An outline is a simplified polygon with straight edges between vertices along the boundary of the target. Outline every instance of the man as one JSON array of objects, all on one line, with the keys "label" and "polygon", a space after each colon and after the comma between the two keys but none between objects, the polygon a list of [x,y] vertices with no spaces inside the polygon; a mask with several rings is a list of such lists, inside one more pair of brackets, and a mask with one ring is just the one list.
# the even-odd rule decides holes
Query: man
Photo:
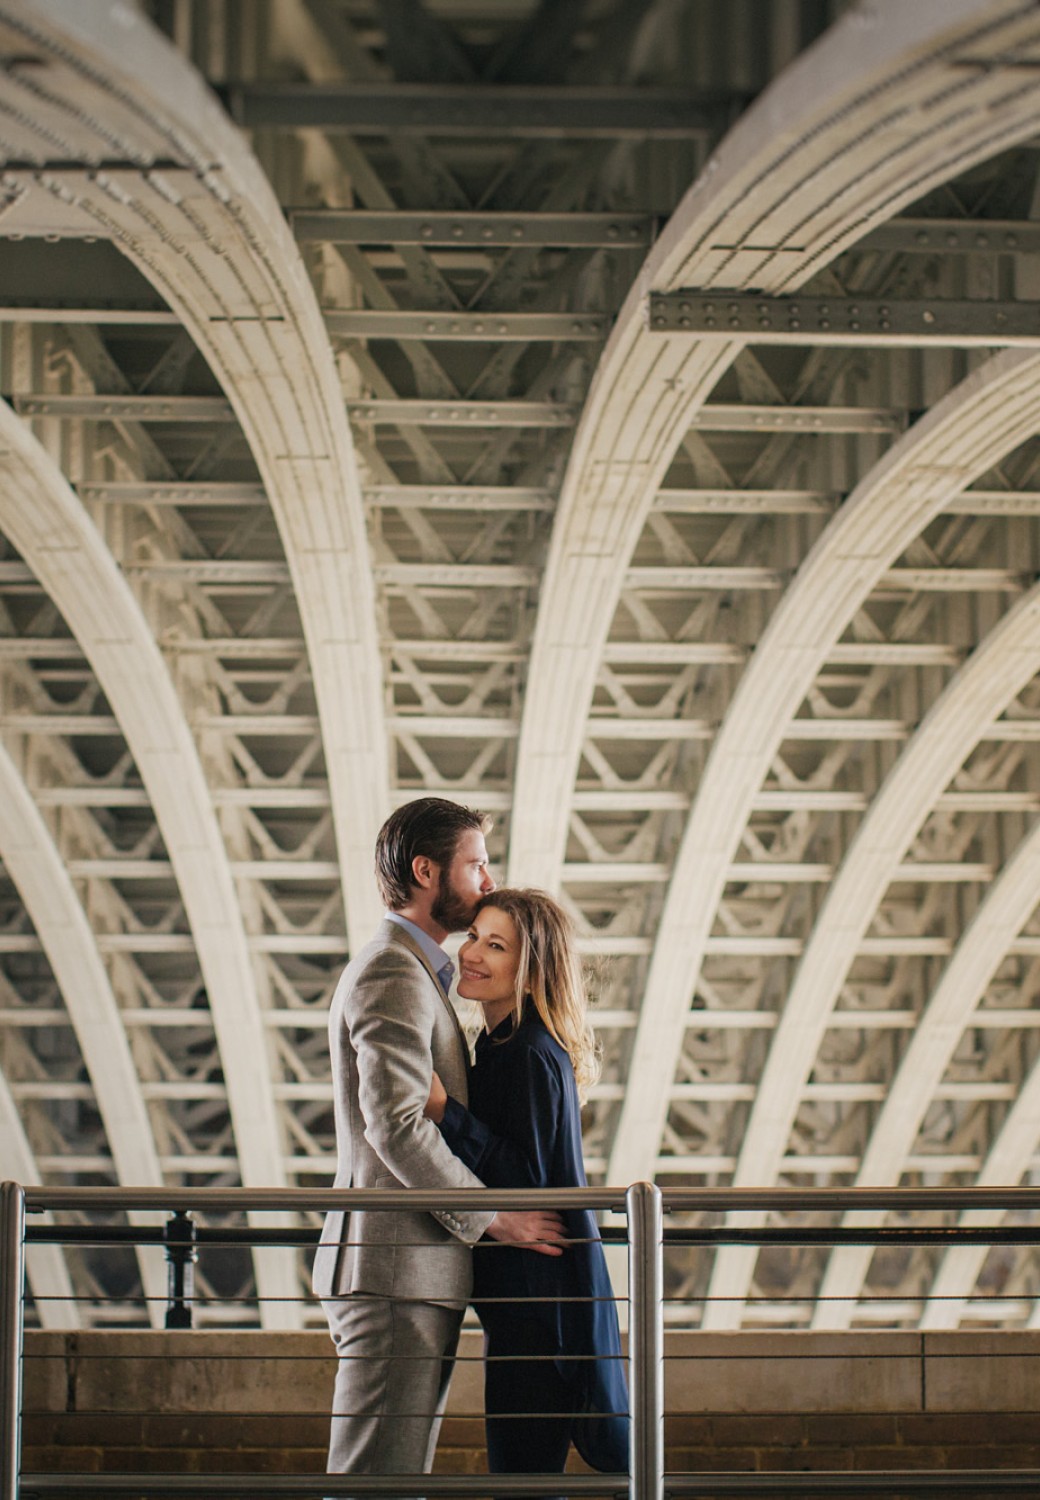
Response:
[{"label": "man", "polygon": [[[426,798],[404,805],[385,822],[376,842],[376,878],[389,914],[375,937],[347,966],[334,994],[329,1021],[338,1157],[335,1187],[452,1189],[483,1186],[449,1150],[435,1125],[422,1115],[435,1069],[453,1098],[467,1100],[468,1051],[448,995],[454,966],[440,945],[448,933],[469,927],[481,897],[495,888],[487,866],[486,816],[440,798]],[[314,1266],[314,1287],[323,1305],[339,1359],[327,1471],[359,1474],[427,1472],[432,1463],[462,1318],[471,1288],[471,1245],[483,1235],[557,1256],[564,1241],[563,1222],[551,1213],[357,1212],[328,1214]]]}]

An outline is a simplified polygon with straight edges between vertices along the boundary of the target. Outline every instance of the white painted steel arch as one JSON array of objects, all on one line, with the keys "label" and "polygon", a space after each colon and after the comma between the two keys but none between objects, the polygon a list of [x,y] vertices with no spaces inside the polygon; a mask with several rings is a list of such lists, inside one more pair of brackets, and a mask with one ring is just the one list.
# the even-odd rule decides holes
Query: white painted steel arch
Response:
[{"label": "white painted steel arch", "polygon": [[[897,1185],[931,1099],[979,1003],[1014,940],[1040,900],[1040,822],[1019,845],[995,881],[965,931],[921,1017],[873,1129],[855,1185],[859,1186],[890,1186]],[[833,1250],[822,1284],[813,1326],[822,1329],[847,1328],[874,1253],[872,1247],[850,1246]],[[885,1215],[859,1211],[845,1216],[843,1223],[851,1228],[883,1224]]]},{"label": "white painted steel arch", "polygon": [[[58,467],[8,405],[0,401],[0,528],[11,539],[65,618],[92,667],[126,738],[146,787],[184,903],[206,987],[223,1068],[242,1182],[246,1186],[284,1186],[287,1180],[274,1093],[271,1059],[248,945],[227,856],[197,750],[162,655],[126,579]],[[256,1258],[262,1314],[268,1326],[294,1326],[298,1319],[296,1278],[287,1259],[275,1264]],[[115,1154],[119,1130],[109,1141]]]},{"label": "white painted steel arch", "polygon": [[788,726],[831,648],[883,572],[951,497],[1032,434],[1040,417],[1040,357],[1009,350],[980,367],[897,442],[854,491],[808,555],[767,626],[744,673],[713,746],[677,856],[646,989],[609,1176],[618,1181],[650,1176],[668,1106],[668,1091],[660,1079],[661,1060],[679,1056],[685,1022],[728,869],[752,805]]},{"label": "white painted steel arch", "polygon": [[[5,810],[0,821],[0,859],[17,888],[35,928],[63,998],[92,1083],[98,1110],[105,1128],[118,1181],[122,1184],[161,1187],[163,1179],[150,1121],[119,1009],[92,930],[60,853],[10,750],[0,741],[0,802]],[[153,1326],[163,1327],[166,1276],[161,1257],[141,1248],[137,1257]],[[161,1223],[161,1216],[132,1214],[134,1223]]]},{"label": "white painted steel arch", "polygon": [[[785,1154],[796,1112],[841,986],[884,893],[928,813],[986,729],[1040,670],[1040,585],[1036,585],[1002,617],[935,702],[883,784],[855,836],[822,905],[786,1001],[758,1087],[734,1173],[734,1186],[758,1185],[775,1181]],[[719,1252],[712,1272],[704,1327],[737,1327],[756,1255],[745,1247],[726,1247]]]},{"label": "white painted steel arch", "polygon": [[[79,1328],[82,1321],[61,1247],[50,1245],[33,1245],[26,1248],[26,1278],[36,1300],[36,1309],[42,1328]],[[3,1164],[1,1175],[5,1180],[18,1182],[24,1186],[39,1183],[41,1178],[31,1146],[25,1133],[5,1075],[0,1068],[0,1160]]]},{"label": "white painted steel arch", "polygon": [[[685,287],[792,292],[856,240],[932,186],[1034,132],[1040,82],[1025,86],[1022,70],[1003,65],[1020,45],[1040,41],[1040,15],[1020,0],[873,0],[856,6],[761,95],[727,137],[664,229],[622,309],[588,396],[562,487],[532,647],[511,824],[509,881],[559,888],[568,816],[595,678],[629,561],[661,481],[694,414],[744,346],[740,340],[665,336],[646,327],[646,295]],[[637,1076],[634,1093],[660,1092],[657,1076]],[[970,69],[955,65],[964,48],[981,65]],[[657,1140],[637,1154],[652,1159]]]},{"label": "white painted steel arch", "polygon": [[[995,1138],[975,1184],[981,1187],[1016,1185],[1029,1167],[1040,1140],[1040,1063],[1036,1063],[1024,1081],[1016,1101]],[[956,1329],[964,1302],[970,1295],[989,1251],[985,1245],[960,1247],[946,1252],[932,1286],[919,1323],[921,1330]],[[979,1227],[994,1223],[993,1211],[975,1210],[960,1216],[959,1223],[965,1227]],[[1035,1311],[1029,1326],[1039,1326]]]},{"label": "white painted steel arch", "polygon": [[85,224],[112,240],[161,292],[194,338],[233,406],[258,465],[282,538],[308,647],[327,763],[350,943],[365,941],[381,914],[370,871],[376,832],[389,809],[389,770],[375,595],[353,446],[335,364],[313,288],[270,184],[249,149],[194,69],[134,7],[111,0],[5,0],[0,17],[73,75],[68,120],[70,156],[89,161],[82,139],[93,129],[101,158],[119,155],[140,167],[87,173],[37,173],[31,192],[47,196],[47,213],[58,233],[63,206],[73,233]]}]

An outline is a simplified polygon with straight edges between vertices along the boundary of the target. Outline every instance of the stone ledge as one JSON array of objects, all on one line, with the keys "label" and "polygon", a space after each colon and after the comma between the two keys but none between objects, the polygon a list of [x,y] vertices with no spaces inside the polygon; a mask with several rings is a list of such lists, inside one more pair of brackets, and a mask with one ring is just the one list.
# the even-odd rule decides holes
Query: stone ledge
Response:
[{"label": "stone ledge", "polygon": [[[1040,1341],[1033,1333],[669,1333],[665,1341],[667,1468],[678,1471],[917,1468],[1040,1467],[1036,1414],[1040,1406]],[[325,1332],[275,1333],[251,1331],[143,1332],[28,1332],[26,1336],[24,1462],[25,1471],[219,1470],[282,1473],[321,1472],[335,1369],[331,1345]],[[441,1472],[483,1472],[480,1335],[466,1333],[436,1462]]]}]

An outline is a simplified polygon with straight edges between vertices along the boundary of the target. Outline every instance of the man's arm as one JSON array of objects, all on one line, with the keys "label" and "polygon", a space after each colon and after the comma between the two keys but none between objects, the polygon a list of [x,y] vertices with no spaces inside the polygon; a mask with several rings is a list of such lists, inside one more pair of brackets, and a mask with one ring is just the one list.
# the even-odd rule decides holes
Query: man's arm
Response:
[{"label": "man's arm", "polygon": [[[483,1183],[451,1152],[435,1125],[423,1116],[433,1073],[431,1046],[434,1015],[428,981],[407,953],[390,947],[379,953],[356,981],[343,1015],[356,1053],[359,1081],[359,1102],[367,1141],[392,1174],[406,1186],[429,1189],[483,1187]],[[499,1214],[484,1211],[435,1214],[451,1233],[471,1244],[486,1231],[494,1238],[559,1255],[558,1244],[565,1240],[559,1216],[541,1213]]]}]

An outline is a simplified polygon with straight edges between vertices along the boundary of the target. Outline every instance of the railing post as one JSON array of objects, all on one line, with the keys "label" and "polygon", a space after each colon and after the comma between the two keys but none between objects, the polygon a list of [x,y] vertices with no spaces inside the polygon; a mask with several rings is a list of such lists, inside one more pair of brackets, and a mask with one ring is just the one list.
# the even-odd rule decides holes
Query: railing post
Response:
[{"label": "railing post", "polygon": [[195,1222],[187,1211],[177,1210],[164,1226],[164,1242],[167,1265],[167,1307],[165,1317],[165,1329],[183,1329],[192,1327],[192,1305],[194,1294],[194,1268],[197,1258],[196,1242],[197,1238]]},{"label": "railing post", "polygon": [[661,1191],[652,1183],[640,1182],[629,1187],[626,1196],[629,1243],[629,1372],[631,1423],[630,1500],[659,1500],[663,1493],[664,1459],[663,1298],[663,1219]]},{"label": "railing post", "polygon": [[8,1181],[0,1185],[0,1500],[17,1500],[19,1489],[21,1457],[22,1360],[23,1353],[25,1265],[24,1251],[25,1198],[21,1185]]}]

